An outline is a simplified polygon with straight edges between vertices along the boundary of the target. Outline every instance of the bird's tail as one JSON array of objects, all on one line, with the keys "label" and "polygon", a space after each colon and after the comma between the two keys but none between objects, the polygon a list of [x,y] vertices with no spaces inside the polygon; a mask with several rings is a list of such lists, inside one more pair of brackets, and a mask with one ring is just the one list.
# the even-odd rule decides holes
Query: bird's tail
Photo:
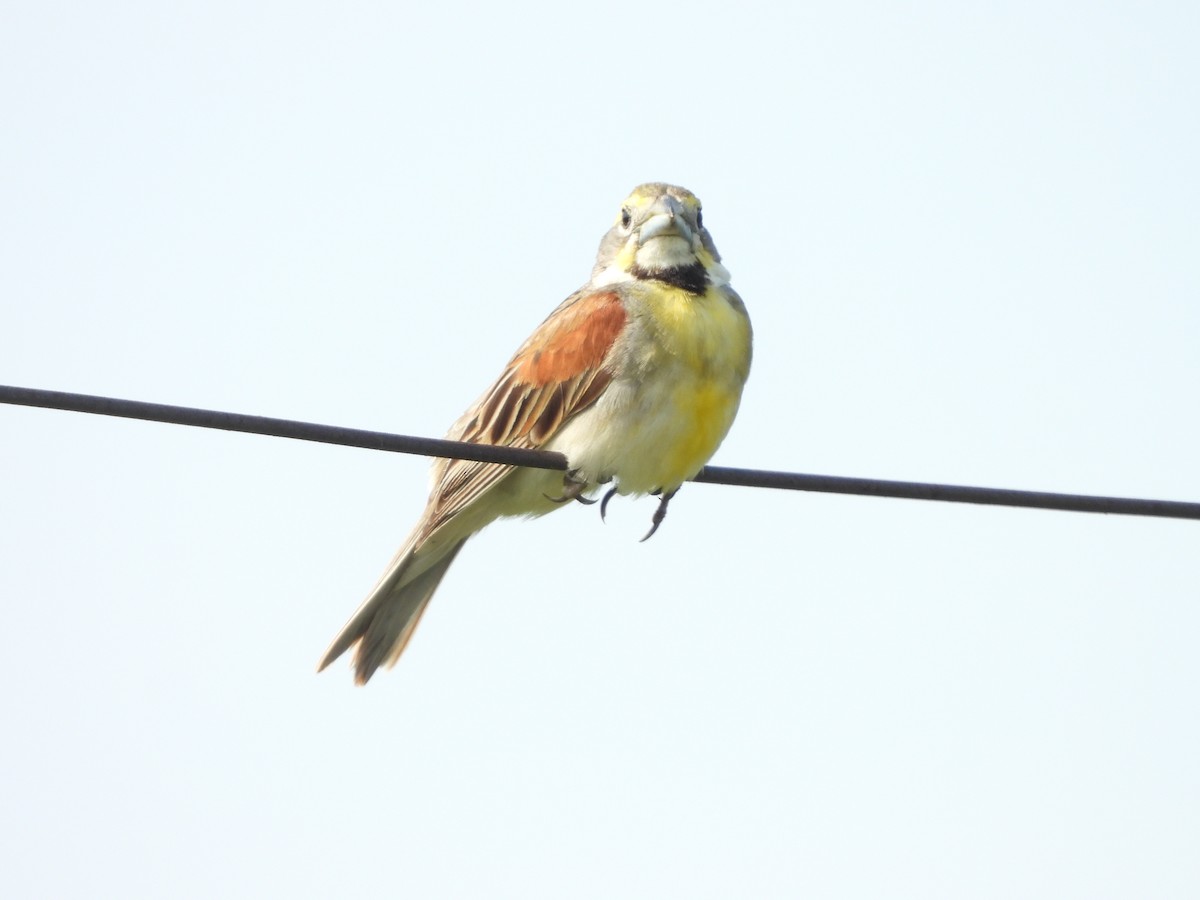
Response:
[{"label": "bird's tail", "polygon": [[429,601],[466,539],[466,537],[447,548],[439,558],[427,566],[414,565],[416,546],[405,547],[383,578],[334,640],[318,666],[320,672],[351,647],[358,644],[354,655],[355,682],[364,685],[381,665],[393,666],[408,643]]}]

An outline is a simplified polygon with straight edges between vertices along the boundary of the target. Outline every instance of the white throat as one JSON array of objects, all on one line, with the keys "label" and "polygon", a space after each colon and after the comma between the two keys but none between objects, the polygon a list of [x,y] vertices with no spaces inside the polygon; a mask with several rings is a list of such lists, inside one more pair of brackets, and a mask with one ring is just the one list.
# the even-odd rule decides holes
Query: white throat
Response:
[{"label": "white throat", "polygon": [[651,239],[638,248],[635,259],[638,265],[645,270],[654,270],[684,267],[694,265],[697,261],[691,241],[679,236],[663,236]]}]

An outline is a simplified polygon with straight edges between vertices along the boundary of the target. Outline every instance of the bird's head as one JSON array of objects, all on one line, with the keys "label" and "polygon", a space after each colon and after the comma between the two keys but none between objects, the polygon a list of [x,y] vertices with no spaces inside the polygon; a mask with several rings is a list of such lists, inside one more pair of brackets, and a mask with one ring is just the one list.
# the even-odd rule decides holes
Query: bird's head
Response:
[{"label": "bird's head", "polygon": [[594,286],[633,280],[652,280],[662,282],[701,295],[711,285],[729,283],[729,272],[720,264],[720,257],[708,232],[704,227],[700,200],[685,188],[659,183],[648,183],[638,186],[624,201],[612,227],[602,240],[593,274]]}]

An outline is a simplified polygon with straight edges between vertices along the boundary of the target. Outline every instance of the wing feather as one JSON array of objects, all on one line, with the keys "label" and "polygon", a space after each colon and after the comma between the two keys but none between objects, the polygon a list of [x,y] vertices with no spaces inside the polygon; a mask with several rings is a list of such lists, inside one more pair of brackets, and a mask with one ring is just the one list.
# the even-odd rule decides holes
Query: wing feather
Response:
[{"label": "wing feather", "polygon": [[[536,449],[545,445],[567,420],[595,403],[613,377],[608,365],[610,353],[628,318],[618,293],[606,291],[573,295],[551,314],[516,353],[498,380],[448,434],[451,438],[470,442]],[[423,532],[426,537],[511,472],[514,467],[462,460],[443,460],[437,471],[436,483]]]}]

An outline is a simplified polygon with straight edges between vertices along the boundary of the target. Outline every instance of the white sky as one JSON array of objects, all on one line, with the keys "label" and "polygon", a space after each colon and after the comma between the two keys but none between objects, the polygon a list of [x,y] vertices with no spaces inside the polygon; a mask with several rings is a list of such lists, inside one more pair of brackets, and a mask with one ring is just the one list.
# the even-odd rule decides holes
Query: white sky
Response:
[{"label": "white sky", "polygon": [[[356,690],[344,665],[316,677],[313,666],[421,511],[427,460],[60,412],[0,407],[0,609],[8,645],[0,663],[0,894],[12,897],[461,897],[1184,898],[1200,894],[1200,525],[702,486],[685,487],[659,535],[639,546],[654,502],[614,501],[607,526],[586,508],[493,528],[461,554],[399,667]],[[716,464],[1200,501],[1200,13],[1193,3],[785,4],[203,4],[7,3],[0,25],[0,382],[438,436],[490,381],[527,333],[588,275],[597,242],[633,185],[663,179],[692,188],[757,327],[756,362],[739,419]]]}]

